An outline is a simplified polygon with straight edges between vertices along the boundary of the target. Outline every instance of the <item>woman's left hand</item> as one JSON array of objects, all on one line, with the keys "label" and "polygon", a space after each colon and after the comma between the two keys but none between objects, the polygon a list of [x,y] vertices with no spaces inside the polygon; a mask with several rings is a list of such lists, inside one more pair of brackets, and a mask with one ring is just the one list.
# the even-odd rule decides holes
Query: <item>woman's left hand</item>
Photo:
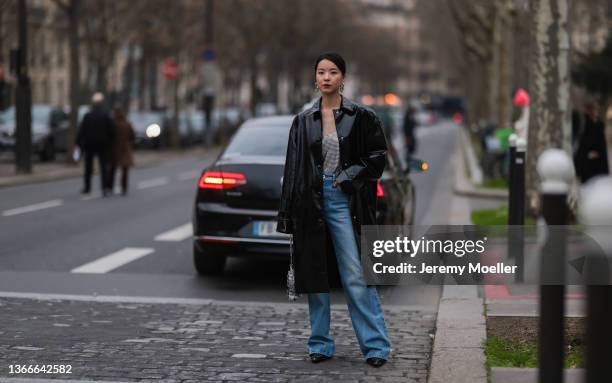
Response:
[{"label": "woman's left hand", "polygon": [[332,184],[332,185],[335,189],[338,185],[338,184],[335,179]]}]

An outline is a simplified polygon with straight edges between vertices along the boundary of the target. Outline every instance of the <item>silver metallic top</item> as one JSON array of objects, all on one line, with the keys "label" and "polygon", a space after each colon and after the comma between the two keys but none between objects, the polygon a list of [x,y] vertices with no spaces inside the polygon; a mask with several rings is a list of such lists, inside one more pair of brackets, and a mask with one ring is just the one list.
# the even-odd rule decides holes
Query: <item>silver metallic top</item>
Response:
[{"label": "silver metallic top", "polygon": [[339,149],[338,137],[336,132],[332,132],[324,135],[322,142],[322,149],[324,160],[324,172],[329,174],[330,173],[334,173],[338,167],[340,154]]}]

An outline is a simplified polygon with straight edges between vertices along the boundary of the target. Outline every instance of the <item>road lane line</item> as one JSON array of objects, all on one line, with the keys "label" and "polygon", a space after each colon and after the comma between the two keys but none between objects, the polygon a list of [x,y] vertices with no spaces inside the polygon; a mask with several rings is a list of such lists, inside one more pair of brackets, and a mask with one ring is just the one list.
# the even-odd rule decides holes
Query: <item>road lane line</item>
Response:
[{"label": "road lane line", "polygon": [[139,182],[138,185],[137,189],[143,189],[160,186],[167,184],[169,181],[168,177],[157,177],[159,178],[155,178]]},{"label": "road lane line", "polygon": [[182,181],[198,179],[202,171],[198,169],[194,169],[194,170],[183,172],[178,175],[177,176],[177,180]]},{"label": "road lane line", "polygon": [[27,213],[49,208],[60,206],[63,204],[63,200],[59,199],[55,199],[57,200],[53,200],[35,204],[25,206],[9,210],[3,211],[2,216],[10,216]]},{"label": "road lane line", "polygon": [[123,249],[73,269],[69,272],[74,273],[90,273],[99,274],[106,273],[154,252],[154,249],[150,248],[136,248],[128,247]]},{"label": "road lane line", "polygon": [[173,229],[160,234],[155,236],[154,240],[156,241],[179,242],[184,240],[193,236],[192,222],[187,223]]}]

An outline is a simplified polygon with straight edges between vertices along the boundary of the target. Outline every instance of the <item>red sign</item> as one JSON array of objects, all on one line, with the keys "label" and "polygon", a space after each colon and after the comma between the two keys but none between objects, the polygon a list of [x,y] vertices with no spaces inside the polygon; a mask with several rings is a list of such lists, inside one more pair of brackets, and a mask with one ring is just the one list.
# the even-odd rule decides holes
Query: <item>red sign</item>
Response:
[{"label": "red sign", "polygon": [[178,63],[173,59],[168,59],[164,61],[162,69],[162,73],[165,78],[171,80],[176,78],[178,74]]}]

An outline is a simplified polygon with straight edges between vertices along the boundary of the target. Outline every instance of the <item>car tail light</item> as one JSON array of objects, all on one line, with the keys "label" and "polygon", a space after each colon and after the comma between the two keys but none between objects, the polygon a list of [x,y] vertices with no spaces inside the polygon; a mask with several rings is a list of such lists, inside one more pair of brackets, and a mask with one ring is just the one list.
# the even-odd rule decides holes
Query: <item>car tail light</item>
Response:
[{"label": "car tail light", "polygon": [[240,173],[236,173],[213,171],[206,171],[201,177],[199,183],[199,188],[210,189],[228,189],[236,187],[240,185],[246,184],[246,178],[244,174]]},{"label": "car tail light", "polygon": [[381,183],[380,180],[377,180],[377,197],[381,197],[385,196],[385,193]]}]

